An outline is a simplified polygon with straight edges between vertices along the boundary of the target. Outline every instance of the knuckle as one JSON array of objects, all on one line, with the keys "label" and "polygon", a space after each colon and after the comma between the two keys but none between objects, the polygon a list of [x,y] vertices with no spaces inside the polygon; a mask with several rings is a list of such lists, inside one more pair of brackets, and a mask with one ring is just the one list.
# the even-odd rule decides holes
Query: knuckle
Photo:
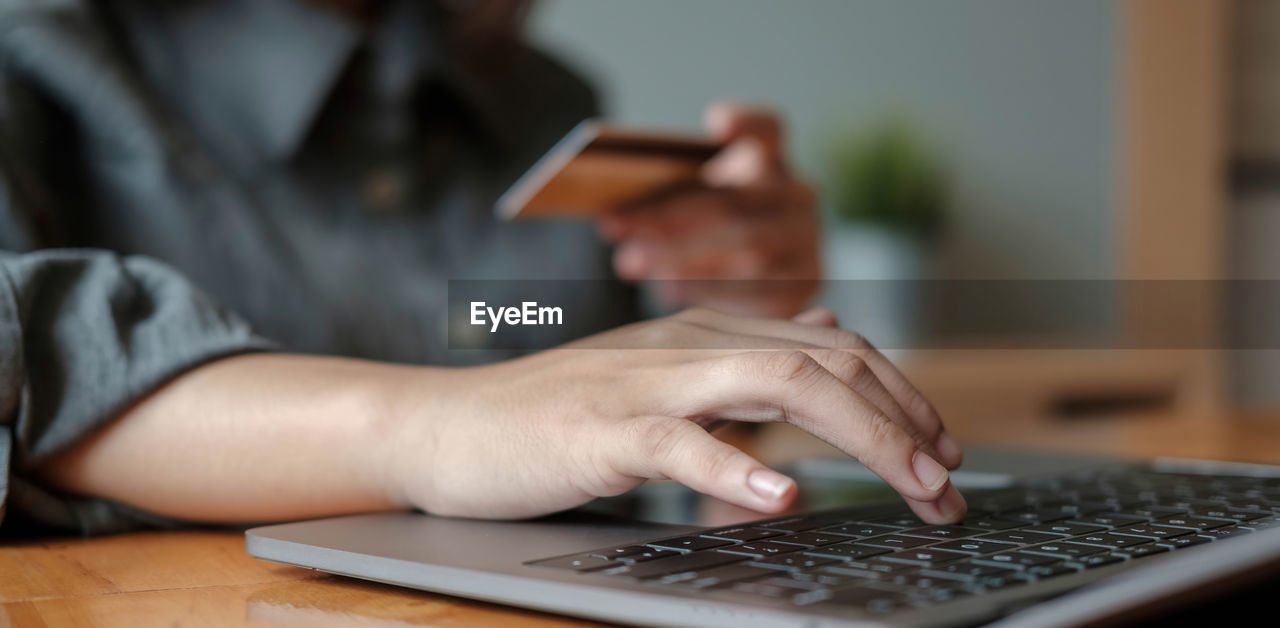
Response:
[{"label": "knuckle", "polygon": [[867,430],[869,442],[879,450],[883,450],[902,443],[904,435],[900,427],[882,412],[875,412],[868,420]]},{"label": "knuckle", "polygon": [[684,432],[683,426],[679,420],[655,418],[644,418],[630,422],[629,428],[632,433],[629,441],[636,444],[636,450],[645,460],[654,461],[660,461],[666,459],[671,453],[677,449]]},{"label": "knuckle", "polygon": [[700,456],[702,462],[701,471],[705,473],[707,478],[713,479],[729,477],[738,459],[737,451],[727,447],[723,447]]},{"label": "knuckle", "polygon": [[787,383],[792,383],[806,380],[813,376],[816,370],[822,367],[810,356],[801,350],[780,350],[780,351],[765,352],[763,362],[766,376]]},{"label": "knuckle", "polygon": [[850,384],[863,381],[872,374],[870,368],[866,361],[855,355],[848,353],[839,353],[834,366],[838,372],[837,375],[843,381]]}]

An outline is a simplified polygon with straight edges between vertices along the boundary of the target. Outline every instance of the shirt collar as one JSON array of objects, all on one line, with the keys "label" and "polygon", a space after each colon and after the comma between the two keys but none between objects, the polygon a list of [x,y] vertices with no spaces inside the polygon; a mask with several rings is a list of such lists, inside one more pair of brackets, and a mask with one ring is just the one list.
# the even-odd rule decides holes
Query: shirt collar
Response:
[{"label": "shirt collar", "polygon": [[451,88],[491,137],[501,138],[511,133],[506,118],[512,104],[502,91],[460,71],[442,49],[441,20],[429,13],[431,4],[415,0],[389,2],[386,14],[373,25],[366,25],[325,7],[302,0],[116,0],[129,36],[149,74],[207,136],[236,163],[251,164],[288,159],[300,146],[351,57],[363,43],[379,49],[384,60],[379,71],[383,89],[405,89],[406,82],[432,76]]}]

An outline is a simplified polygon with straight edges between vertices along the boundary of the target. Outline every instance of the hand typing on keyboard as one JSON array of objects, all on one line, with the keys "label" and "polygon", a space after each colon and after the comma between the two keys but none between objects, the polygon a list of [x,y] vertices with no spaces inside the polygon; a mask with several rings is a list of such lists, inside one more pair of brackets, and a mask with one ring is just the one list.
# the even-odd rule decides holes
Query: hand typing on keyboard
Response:
[{"label": "hand typing on keyboard", "polygon": [[789,421],[860,460],[900,492],[917,515],[928,523],[948,523],[964,518],[966,503],[947,478],[963,456],[933,408],[887,359],[856,334],[842,330],[825,310],[808,311],[792,321],[739,318],[695,309],[668,318],[628,326],[521,359],[452,374],[449,385],[420,409],[419,420],[406,421],[390,461],[397,499],[438,514],[485,517],[528,517],[570,508],[597,497],[620,494],[649,479],[672,479],[725,501],[762,512],[781,512],[795,500],[795,483],[707,432],[724,421]]}]

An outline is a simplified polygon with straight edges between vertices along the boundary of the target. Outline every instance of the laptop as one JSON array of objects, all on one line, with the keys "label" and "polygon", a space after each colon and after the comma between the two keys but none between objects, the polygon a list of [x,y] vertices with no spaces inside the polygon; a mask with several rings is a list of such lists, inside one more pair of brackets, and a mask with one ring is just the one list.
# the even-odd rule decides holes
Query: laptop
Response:
[{"label": "laptop", "polygon": [[488,521],[446,518],[407,512],[357,515],[260,527],[247,531],[247,551],[256,558],[347,576],[530,609],[626,624],[670,626],[957,626],[990,623],[1006,627],[1128,622],[1152,612],[1267,581],[1280,573],[1280,466],[1165,459],[1138,461],[968,448],[966,467],[952,476],[971,506],[967,520],[955,525],[926,525],[865,468],[850,460],[813,460],[787,470],[801,484],[802,510],[761,519],[670,484],[649,485],[626,496],[595,502],[588,508],[532,521]]}]

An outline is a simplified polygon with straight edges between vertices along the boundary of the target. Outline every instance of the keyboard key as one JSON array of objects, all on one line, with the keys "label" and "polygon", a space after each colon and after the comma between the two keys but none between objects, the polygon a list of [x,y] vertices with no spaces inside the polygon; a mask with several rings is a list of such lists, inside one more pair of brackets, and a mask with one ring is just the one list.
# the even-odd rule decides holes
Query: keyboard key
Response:
[{"label": "keyboard key", "polygon": [[895,532],[899,529],[895,527],[863,523],[850,523],[822,528],[820,532],[845,536],[861,537],[876,536]]},{"label": "keyboard key", "polygon": [[849,566],[858,565],[867,570],[882,576],[887,575],[891,575],[918,569],[918,566],[905,563],[888,561],[883,560],[883,556],[877,556],[872,558],[861,561],[852,561]]},{"label": "keyboard key", "polygon": [[1010,572],[1004,575],[992,576],[979,579],[974,583],[984,591],[993,591],[1024,583],[1028,581],[1020,572]]},{"label": "keyboard key", "polygon": [[634,554],[630,554],[615,558],[616,562],[631,564],[662,558],[680,555],[682,553],[673,550],[655,549],[646,547],[646,551]]},{"label": "keyboard key", "polygon": [[1120,527],[1145,523],[1149,520],[1145,518],[1118,516],[1114,514],[1098,514],[1094,515],[1073,518],[1065,523],[1092,526],[1100,526],[1108,528]]},{"label": "keyboard key", "polygon": [[1085,525],[1076,523],[1056,522],[1054,523],[1025,528],[1022,530],[1029,532],[1070,536],[1074,536],[1102,531],[1106,529],[1105,527]]},{"label": "keyboard key", "polygon": [[584,572],[594,571],[610,567],[615,567],[619,564],[608,559],[593,555],[589,553],[585,553],[571,556],[554,558],[530,563],[532,565]]},{"label": "keyboard key", "polygon": [[1185,515],[1175,515],[1158,520],[1158,524],[1194,529],[1212,529],[1222,527],[1230,524],[1229,520],[1211,519],[1197,516]]},{"label": "keyboard key", "polygon": [[965,584],[961,581],[945,579],[926,575],[922,573],[911,573],[894,576],[890,581],[894,584],[903,587],[903,591],[913,591],[922,594],[929,595],[933,592],[951,591],[962,588]]},{"label": "keyboard key", "polygon": [[1067,565],[1085,569],[1089,569],[1119,563],[1125,560],[1123,557],[1110,553],[1105,554],[1099,554],[1068,562]]},{"label": "keyboard key", "polygon": [[1199,536],[1185,536],[1172,539],[1163,539],[1156,542],[1156,545],[1172,549],[1177,549],[1199,545],[1211,542],[1211,539]]},{"label": "keyboard key", "polygon": [[840,588],[864,583],[874,581],[874,578],[839,575],[815,571],[807,572],[787,572],[790,578],[798,580],[813,582],[828,588]]},{"label": "keyboard key", "polygon": [[833,558],[844,560],[858,559],[888,553],[890,549],[856,543],[842,543],[804,551],[804,555]]},{"label": "keyboard key", "polygon": [[985,539],[962,539],[938,544],[930,546],[931,549],[940,549],[950,551],[964,552],[971,554],[985,554],[1006,551],[1014,547],[1007,543],[1002,543],[984,540]]},{"label": "keyboard key", "polygon": [[899,528],[913,528],[927,525],[924,521],[912,515],[896,515],[869,520],[869,523],[891,526]]},{"label": "keyboard key", "polygon": [[1038,544],[1059,541],[1062,537],[1058,535],[1031,532],[1027,532],[1020,530],[1011,530],[988,534],[978,538],[978,540],[983,540],[1021,544],[1029,544],[1034,543]]},{"label": "keyboard key", "polygon": [[1189,512],[1189,508],[1180,506],[1152,505],[1147,505],[1130,508],[1121,514],[1127,513],[1136,516],[1141,516],[1154,519],[1176,514],[1184,514]]},{"label": "keyboard key", "polygon": [[955,539],[968,537],[986,533],[986,530],[968,528],[952,525],[936,525],[910,529],[899,532],[904,535],[940,539]]},{"label": "keyboard key", "polygon": [[758,542],[745,543],[719,548],[720,552],[749,556],[755,558],[760,558],[804,550],[804,546],[779,543],[768,541],[756,541]]},{"label": "keyboard key", "polygon": [[849,537],[819,532],[805,532],[795,534],[772,538],[770,542],[781,543],[794,544],[812,547],[824,546],[836,543],[849,541]]},{"label": "keyboard key", "polygon": [[1201,531],[1196,535],[1215,540],[1225,539],[1236,536],[1252,533],[1253,531],[1249,529],[1232,526],[1232,527],[1221,528]]},{"label": "keyboard key", "polygon": [[1042,555],[1016,551],[970,559],[977,564],[1006,566],[1013,569],[1023,569],[1033,566],[1050,564],[1060,561],[1059,557]]},{"label": "keyboard key", "polygon": [[820,521],[813,517],[800,517],[769,522],[751,524],[753,527],[787,533],[793,533],[807,531],[820,527]]},{"label": "keyboard key", "polygon": [[809,569],[824,565],[840,563],[837,559],[791,553],[769,557],[750,563],[756,566],[778,570],[786,570]]},{"label": "keyboard key", "polygon": [[1273,516],[1240,523],[1238,527],[1256,530],[1269,529],[1275,527],[1280,526],[1280,518]]},{"label": "keyboard key", "polygon": [[657,560],[653,560],[606,570],[602,573],[614,576],[619,576],[639,580],[646,580],[683,572],[696,572],[731,563],[744,561],[748,558],[744,556],[717,552],[693,552]]},{"label": "keyboard key", "polygon": [[1112,529],[1109,533],[1119,535],[1141,537],[1151,539],[1174,538],[1191,534],[1194,530],[1175,527],[1156,525],[1138,525]]},{"label": "keyboard key", "polygon": [[744,542],[777,536],[783,533],[778,532],[747,527],[737,527],[701,533],[701,536],[715,538],[730,541]]},{"label": "keyboard key", "polygon": [[1200,516],[1212,518],[1225,519],[1237,521],[1248,521],[1261,518],[1267,516],[1267,513],[1240,511],[1222,510],[1220,507],[1211,509],[1196,509],[1195,513]]},{"label": "keyboard key", "polygon": [[1048,565],[1040,565],[1028,567],[1024,573],[1037,579],[1044,579],[1066,574],[1077,573],[1079,570],[1070,566],[1065,563],[1055,563]]},{"label": "keyboard key", "polygon": [[922,566],[932,566],[963,559],[971,558],[969,554],[929,548],[906,550],[880,556],[878,560]]},{"label": "keyboard key", "polygon": [[689,536],[661,540],[647,543],[648,546],[661,549],[666,549],[684,551],[692,551],[715,548],[730,545],[730,541],[694,536]]},{"label": "keyboard key", "polygon": [[887,536],[873,537],[859,540],[858,543],[862,544],[886,547],[896,549],[907,549],[937,543],[936,539],[913,537],[898,535],[885,535]]},{"label": "keyboard key", "polygon": [[1024,527],[1029,524],[1023,522],[1002,520],[1001,519],[989,519],[971,520],[967,520],[960,523],[965,527],[994,531],[1005,530]]},{"label": "keyboard key", "polygon": [[[892,577],[893,573],[875,570],[871,569],[869,565],[861,565],[856,561],[852,561],[844,566],[837,565],[820,567],[820,572],[830,575],[843,577],[873,580]],[[915,567],[910,567],[908,571],[914,571]]]},{"label": "keyboard key", "polygon": [[1106,533],[1100,533],[1096,534],[1088,535],[1073,538],[1072,540],[1076,542],[1105,547],[1113,549],[1117,548],[1133,546],[1151,542],[1150,539],[1140,537],[1124,536]]},{"label": "keyboard key", "polygon": [[1112,553],[1132,559],[1165,552],[1169,551],[1169,548],[1163,547],[1153,544],[1148,544],[1134,547],[1118,549]]},{"label": "keyboard key", "polygon": [[1107,548],[1070,542],[1060,542],[1024,547],[1022,551],[1040,554],[1045,554],[1067,559],[1091,555],[1108,551]]},{"label": "keyboard key", "polygon": [[1057,508],[1041,508],[1039,509],[1028,509],[998,513],[994,518],[1006,520],[1016,521],[1033,524],[1039,524],[1072,518],[1077,514],[1073,511],[1065,512]]},{"label": "keyboard key", "polygon": [[630,545],[591,552],[592,555],[604,558],[615,558],[633,555],[651,551],[651,548],[641,545]]}]

